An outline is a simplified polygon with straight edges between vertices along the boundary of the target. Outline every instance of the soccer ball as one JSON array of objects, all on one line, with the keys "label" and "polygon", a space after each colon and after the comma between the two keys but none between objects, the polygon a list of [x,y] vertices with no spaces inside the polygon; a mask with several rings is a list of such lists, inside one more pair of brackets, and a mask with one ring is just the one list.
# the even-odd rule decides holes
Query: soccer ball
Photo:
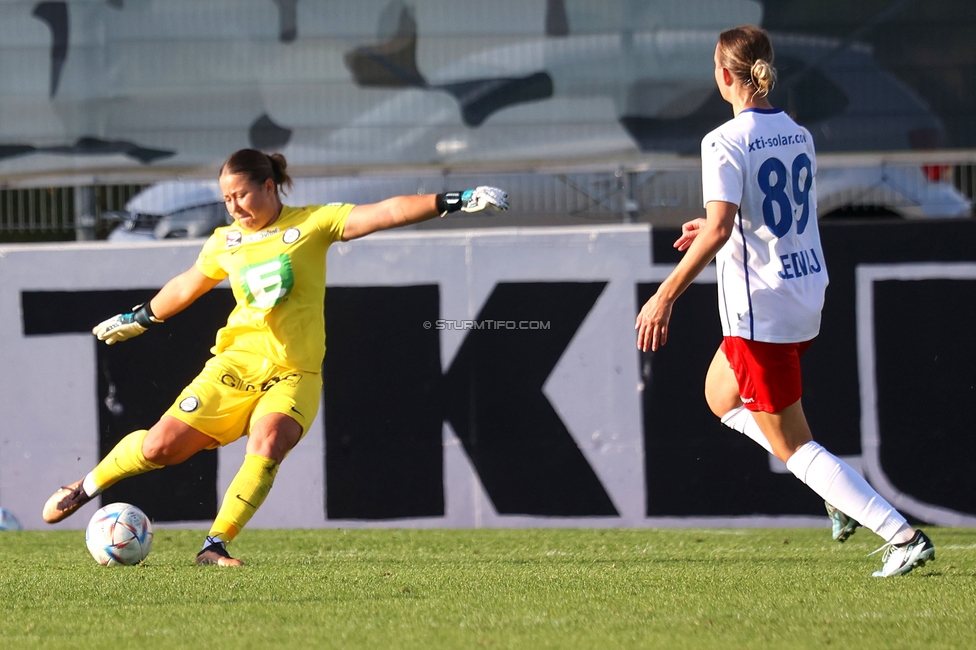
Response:
[{"label": "soccer ball", "polygon": [[124,503],[112,503],[101,508],[93,515],[86,530],[86,542],[88,550],[96,561],[103,566],[128,565],[136,565],[145,559],[151,550],[153,539],[152,525],[144,513],[137,507]]}]

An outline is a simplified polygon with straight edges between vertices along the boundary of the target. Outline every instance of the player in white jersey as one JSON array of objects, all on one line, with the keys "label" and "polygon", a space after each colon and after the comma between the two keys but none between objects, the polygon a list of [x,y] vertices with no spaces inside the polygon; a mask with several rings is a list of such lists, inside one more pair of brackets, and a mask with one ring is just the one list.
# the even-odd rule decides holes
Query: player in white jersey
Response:
[{"label": "player in white jersey", "polygon": [[853,469],[814,441],[801,406],[800,357],[818,334],[827,279],[817,223],[815,182],[816,160],[811,134],[765,99],[775,80],[772,47],[764,30],[747,24],[721,33],[714,55],[715,81],[723,98],[732,105],[734,117],[702,140],[702,174],[706,217],[686,223],[674,247],[687,253],[637,315],[638,347],[643,351],[656,350],[667,342],[669,321],[674,302],[714,257],[718,276],[719,309],[724,338],[706,375],[705,396],[711,410],[728,426],[749,436],[785,463],[792,473],[824,499],[835,525],[834,538],[843,541],[861,524],[884,538],[886,551],[879,577],[903,574],[935,557],[935,548],[924,532],[915,529]]},{"label": "player in white jersey", "polygon": [[707,135],[702,144],[704,202],[719,201],[740,206],[734,233],[716,255],[723,335],[771,343],[786,343],[811,340],[818,334],[825,289],[829,280],[823,259],[816,216],[816,196],[812,189],[816,170],[812,137],[780,109],[744,108],[734,119]]}]

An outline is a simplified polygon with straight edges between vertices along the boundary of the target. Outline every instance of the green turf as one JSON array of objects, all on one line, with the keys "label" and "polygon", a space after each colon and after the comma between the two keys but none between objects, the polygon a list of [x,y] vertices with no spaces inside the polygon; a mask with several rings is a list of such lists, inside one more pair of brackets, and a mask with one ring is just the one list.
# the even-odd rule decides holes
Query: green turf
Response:
[{"label": "green turf", "polygon": [[158,647],[243,648],[286,646],[305,648],[699,648],[976,648],[976,529],[927,529],[937,546],[937,561],[900,578],[876,579],[869,575],[881,565],[880,555],[867,558],[878,538],[862,530],[843,546],[831,541],[827,529],[659,530],[387,530],[245,531],[231,549],[249,564],[245,568],[194,567],[191,560],[201,540],[201,531],[157,530],[154,551],[143,566],[103,568],[91,561],[80,532],[0,532],[0,650],[23,647],[78,648]]}]

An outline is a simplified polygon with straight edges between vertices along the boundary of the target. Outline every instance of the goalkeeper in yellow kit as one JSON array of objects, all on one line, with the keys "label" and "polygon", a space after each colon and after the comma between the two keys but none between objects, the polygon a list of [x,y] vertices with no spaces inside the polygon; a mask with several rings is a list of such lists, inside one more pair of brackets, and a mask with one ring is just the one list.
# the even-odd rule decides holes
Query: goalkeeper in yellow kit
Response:
[{"label": "goalkeeper in yellow kit", "polygon": [[216,230],[204,246],[194,266],[169,281],[149,302],[98,324],[92,332],[109,345],[126,340],[182,311],[227,277],[237,304],[218,333],[211,360],[151,429],[136,431],[123,438],[87,476],[57,491],[44,505],[43,519],[51,524],[62,520],[119,480],[186,460],[199,451],[228,444],[248,435],[245,461],[230,485],[196,563],[238,567],[243,562],[230,556],[226,548],[266,498],[281,462],[307,431],[318,410],[322,386],[321,369],[325,351],[324,306],[327,250],[333,242],[355,239],[380,230],[415,223],[459,210],[508,209],[507,194],[493,186],[435,195],[398,196],[370,205],[333,204],[295,208],[281,204],[281,190],[291,184],[284,157],[244,148],[230,156],[220,170],[219,183],[233,224]]}]

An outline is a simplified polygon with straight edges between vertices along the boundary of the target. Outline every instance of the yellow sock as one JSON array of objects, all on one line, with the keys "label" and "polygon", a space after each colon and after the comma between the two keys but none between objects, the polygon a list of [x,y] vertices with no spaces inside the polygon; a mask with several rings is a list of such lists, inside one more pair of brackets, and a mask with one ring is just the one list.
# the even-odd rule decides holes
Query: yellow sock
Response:
[{"label": "yellow sock", "polygon": [[244,462],[229,486],[208,536],[217,537],[227,542],[231,541],[250,519],[264,501],[271,488],[279,466],[274,460],[265,457],[246,453]]},{"label": "yellow sock", "polygon": [[138,430],[124,437],[92,471],[91,476],[100,491],[123,479],[163,467],[146,459],[142,450],[143,441],[148,434],[148,430]]}]

